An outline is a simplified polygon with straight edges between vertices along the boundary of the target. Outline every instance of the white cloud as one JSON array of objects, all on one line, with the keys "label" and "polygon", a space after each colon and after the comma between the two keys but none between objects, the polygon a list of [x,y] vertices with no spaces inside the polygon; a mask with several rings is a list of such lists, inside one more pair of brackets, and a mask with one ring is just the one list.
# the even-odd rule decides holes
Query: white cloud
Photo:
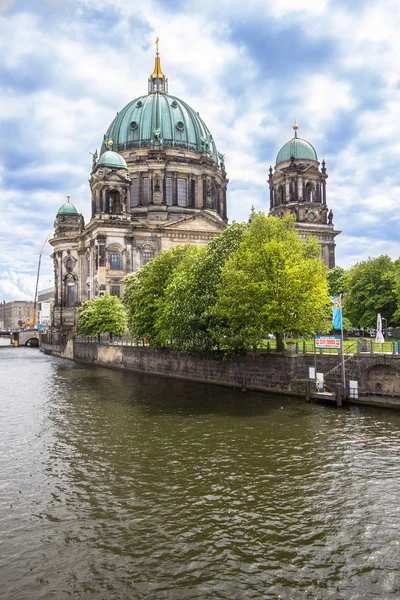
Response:
[{"label": "white cloud", "polygon": [[[281,145],[291,137],[291,120],[296,117],[300,125],[299,134],[309,140],[329,163],[328,201],[335,214],[335,225],[344,232],[336,239],[339,260],[354,261],[384,252],[396,258],[400,253],[396,230],[382,227],[382,218],[396,222],[400,182],[398,171],[400,106],[398,65],[400,4],[386,0],[356,8],[322,0],[279,0],[275,3],[197,0],[180,9],[152,0],[143,0],[139,5],[128,0],[88,0],[66,3],[70,10],[64,11],[62,2],[48,2],[49,17],[33,3],[31,9],[18,10],[18,3],[0,0],[1,50],[5,75],[0,84],[0,126],[5,128],[0,155],[0,208],[3,217],[0,226],[1,285],[2,295],[30,295],[25,282],[35,277],[40,248],[67,193],[84,217],[89,218],[90,198],[87,181],[92,160],[88,153],[98,147],[111,120],[128,101],[147,92],[147,78],[154,64],[154,38],[158,34],[163,68],[169,78],[170,92],[188,102],[204,119],[226,161],[230,183],[228,212],[231,219],[247,219],[251,207],[268,210],[268,169]],[[330,46],[325,62],[314,68],[313,61],[295,50],[286,58],[279,47],[266,59],[259,47],[252,48],[251,27],[258,27],[253,33],[280,31],[285,45],[287,30],[300,32],[316,54]],[[121,18],[105,29],[106,39],[102,39],[102,23],[90,14],[95,8],[101,16],[109,8],[120,9]],[[48,246],[43,257],[44,288],[53,271]],[[286,78],[279,71],[280,60],[291,62]],[[246,34],[231,36],[242,24],[249,24]],[[144,25],[132,34],[132,22]],[[337,126],[334,145],[329,133]]]}]

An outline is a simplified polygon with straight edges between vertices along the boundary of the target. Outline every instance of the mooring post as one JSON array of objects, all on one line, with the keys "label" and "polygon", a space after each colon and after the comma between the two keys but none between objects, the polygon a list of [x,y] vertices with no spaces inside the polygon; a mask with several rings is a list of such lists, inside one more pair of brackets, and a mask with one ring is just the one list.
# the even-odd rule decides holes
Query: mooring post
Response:
[{"label": "mooring post", "polygon": [[343,404],[343,389],[341,384],[339,384],[337,385],[336,396],[336,402],[338,407],[341,407]]}]

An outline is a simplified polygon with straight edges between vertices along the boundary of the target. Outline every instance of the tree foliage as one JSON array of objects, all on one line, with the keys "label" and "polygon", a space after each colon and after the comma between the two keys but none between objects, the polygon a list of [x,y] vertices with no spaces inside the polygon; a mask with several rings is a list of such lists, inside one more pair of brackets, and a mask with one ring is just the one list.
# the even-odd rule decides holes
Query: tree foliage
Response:
[{"label": "tree foliage", "polygon": [[117,335],[123,335],[127,333],[127,316],[126,311],[121,301],[115,296],[110,296],[107,292],[105,295],[95,300],[90,300],[82,304],[77,313],[77,333],[80,335],[93,335],[103,333],[107,333]]},{"label": "tree foliage", "polygon": [[217,287],[220,281],[222,269],[226,261],[238,248],[248,225],[244,223],[232,223],[220,236],[213,238],[211,242],[188,261],[183,262],[176,271],[166,290],[163,310],[160,317],[159,324],[163,339],[171,341],[172,347],[182,351],[197,351],[204,352],[216,347],[218,343],[218,331],[220,327],[219,319],[214,310],[217,299]]},{"label": "tree foliage", "polygon": [[387,319],[387,325],[393,325],[395,320],[395,314],[399,297],[396,292],[397,280],[397,270],[395,264],[389,256],[384,255],[370,259],[358,263],[349,269],[347,280],[347,293],[344,300],[344,313],[353,324],[361,328],[366,327],[376,327],[378,312]]},{"label": "tree foliage", "polygon": [[137,272],[124,278],[123,282],[126,286],[123,301],[127,309],[129,329],[133,335],[139,338],[146,338],[151,345],[156,346],[163,345],[166,340],[165,332],[160,330],[160,318],[164,308],[164,300],[166,291],[170,282],[173,278],[176,270],[182,262],[189,262],[199,251],[198,247],[191,245],[178,246],[167,251],[162,252]]},{"label": "tree foliage", "polygon": [[250,223],[237,250],[228,259],[223,267],[221,279],[217,287],[218,301],[214,311],[220,321],[219,338],[221,346],[238,350],[255,347],[269,333],[275,333],[279,341],[285,332],[292,331],[301,334],[311,334],[329,329],[330,309],[326,268],[320,258],[320,248],[315,238],[309,238],[306,242],[302,242],[294,228],[294,217],[290,216],[284,218],[266,217],[263,213],[253,214]]},{"label": "tree foliage", "polygon": [[348,275],[346,270],[342,267],[336,266],[328,272],[328,277],[329,293],[331,297],[339,295],[341,293],[347,293],[347,279]]}]

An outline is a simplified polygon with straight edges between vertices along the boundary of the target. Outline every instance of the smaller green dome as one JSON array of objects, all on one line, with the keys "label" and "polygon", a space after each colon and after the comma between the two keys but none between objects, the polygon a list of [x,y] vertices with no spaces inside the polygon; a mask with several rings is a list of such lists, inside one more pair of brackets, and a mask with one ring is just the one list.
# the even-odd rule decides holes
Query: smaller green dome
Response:
[{"label": "smaller green dome", "polygon": [[57,216],[68,215],[77,215],[79,214],[76,208],[69,200],[63,204],[60,208],[57,213]]},{"label": "smaller green dome", "polygon": [[127,169],[127,165],[123,157],[119,153],[112,150],[106,150],[101,156],[99,160],[96,165],[96,169],[101,166],[110,168],[119,169]]},{"label": "smaller green dome", "polygon": [[283,146],[278,152],[276,160],[276,164],[280,163],[284,161],[289,161],[293,157],[296,159],[300,159],[318,161],[317,153],[314,147],[307,141],[297,137],[294,137]]}]

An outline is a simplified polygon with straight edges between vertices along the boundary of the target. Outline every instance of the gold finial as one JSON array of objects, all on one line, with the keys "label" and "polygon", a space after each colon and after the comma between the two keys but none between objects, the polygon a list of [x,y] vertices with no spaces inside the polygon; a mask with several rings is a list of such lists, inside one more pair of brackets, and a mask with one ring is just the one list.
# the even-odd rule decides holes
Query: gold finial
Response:
[{"label": "gold finial", "polygon": [[69,203],[70,199],[70,195],[65,196],[67,197],[67,200]]},{"label": "gold finial", "polygon": [[154,79],[158,78],[160,79],[164,78],[164,75],[161,68],[159,53],[159,49],[158,42],[159,44],[159,39],[160,38],[156,37],[156,52],[155,65],[154,70],[151,77]]},{"label": "gold finial", "polygon": [[110,148],[111,149],[112,149],[113,143],[114,143],[112,139],[111,139],[109,140],[108,140],[107,144]]},{"label": "gold finial", "polygon": [[296,121],[296,119],[293,125],[293,128],[295,132],[295,137],[297,138],[298,123],[297,125]]}]

